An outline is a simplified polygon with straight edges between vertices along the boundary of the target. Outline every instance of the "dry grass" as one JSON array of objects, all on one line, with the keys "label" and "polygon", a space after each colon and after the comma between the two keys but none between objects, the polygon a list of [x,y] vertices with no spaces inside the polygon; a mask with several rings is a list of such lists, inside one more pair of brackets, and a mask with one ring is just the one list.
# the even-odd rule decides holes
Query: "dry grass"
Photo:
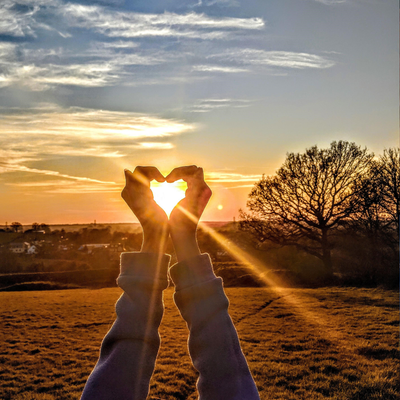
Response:
[{"label": "dry grass", "polygon": [[[337,288],[305,289],[288,289],[281,292],[260,288],[232,288],[226,290],[231,302],[230,312],[240,335],[242,346],[259,389],[262,399],[309,399],[398,399],[399,333],[398,293],[373,289],[341,289]],[[114,320],[114,304],[121,291],[116,288],[95,290],[83,289],[61,291],[11,292],[0,293],[1,346],[0,351],[0,399],[33,400],[78,399],[88,376],[96,361],[100,342]],[[161,329],[162,346],[151,385],[150,399],[197,399],[195,386],[197,375],[191,364],[186,348],[187,330],[172,301],[172,289],[167,289],[165,296],[166,309]]]}]

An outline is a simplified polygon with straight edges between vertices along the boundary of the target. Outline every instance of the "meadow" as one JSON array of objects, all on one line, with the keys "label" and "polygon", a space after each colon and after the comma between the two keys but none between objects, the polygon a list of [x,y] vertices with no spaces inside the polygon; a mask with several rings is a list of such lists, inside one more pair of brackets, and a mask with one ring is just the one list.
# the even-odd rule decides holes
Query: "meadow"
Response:
[{"label": "meadow", "polygon": [[[262,399],[353,399],[399,399],[399,331],[398,292],[378,289],[343,288],[332,287],[313,289],[226,288],[230,303],[230,313],[239,333],[241,344],[258,387]],[[33,400],[78,399],[88,376],[96,362],[101,341],[114,319],[114,305],[121,292],[120,288],[79,289],[44,291],[0,292],[0,399]],[[160,330],[162,344],[152,381],[149,399],[197,399],[196,385],[197,374],[191,364],[186,345],[187,329],[172,300],[173,289],[169,288],[164,292],[165,312]]]}]

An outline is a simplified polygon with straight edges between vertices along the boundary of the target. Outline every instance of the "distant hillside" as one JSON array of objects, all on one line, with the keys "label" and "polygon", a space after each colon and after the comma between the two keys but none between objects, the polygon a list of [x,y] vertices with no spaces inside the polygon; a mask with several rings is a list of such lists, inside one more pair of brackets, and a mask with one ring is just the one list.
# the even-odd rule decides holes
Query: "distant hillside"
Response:
[{"label": "distant hillside", "polygon": [[[141,230],[140,223],[98,223],[96,224],[92,223],[87,224],[48,224],[51,231],[64,229],[67,232],[79,231],[80,229],[87,228],[99,228],[97,229],[108,227],[108,225],[111,229],[111,232],[117,231],[122,232],[126,232],[135,233]],[[232,223],[228,221],[201,221],[202,224],[212,228],[219,228]],[[28,225],[23,225],[23,231],[31,228],[31,224],[26,224]],[[7,227],[4,225],[0,225],[0,229],[4,229]],[[21,234],[19,233],[17,236]]]}]

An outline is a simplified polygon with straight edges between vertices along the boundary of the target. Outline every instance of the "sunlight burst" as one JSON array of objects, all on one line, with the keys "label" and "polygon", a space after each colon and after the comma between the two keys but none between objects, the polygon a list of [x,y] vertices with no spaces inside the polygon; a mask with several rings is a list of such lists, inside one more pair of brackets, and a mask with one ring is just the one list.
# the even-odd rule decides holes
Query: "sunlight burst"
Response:
[{"label": "sunlight burst", "polygon": [[177,203],[185,197],[185,192],[187,188],[187,184],[183,180],[179,180],[173,183],[162,182],[161,183],[154,181],[151,182],[151,189],[153,193],[155,202],[167,213],[168,217]]}]

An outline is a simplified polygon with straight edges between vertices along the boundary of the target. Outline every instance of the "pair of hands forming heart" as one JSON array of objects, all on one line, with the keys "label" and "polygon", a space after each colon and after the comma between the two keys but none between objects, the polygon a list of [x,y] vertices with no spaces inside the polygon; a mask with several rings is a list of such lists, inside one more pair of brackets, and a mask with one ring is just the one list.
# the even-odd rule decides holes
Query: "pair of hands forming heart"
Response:
[{"label": "pair of hands forming heart", "polygon": [[[205,182],[202,168],[193,165],[175,168],[168,176],[164,177],[156,167],[149,166],[147,167],[139,166],[132,172],[125,170],[126,185],[121,193],[122,197],[141,223],[144,236],[141,252],[165,253],[167,237],[170,233],[174,246],[179,261],[192,256],[200,254],[197,244],[196,231],[199,220],[212,194],[211,190]],[[166,182],[171,183],[181,179],[187,182],[187,189],[184,198],[173,208],[169,219],[163,209],[154,201],[153,194],[150,188],[150,182],[154,179],[159,182]]]}]

